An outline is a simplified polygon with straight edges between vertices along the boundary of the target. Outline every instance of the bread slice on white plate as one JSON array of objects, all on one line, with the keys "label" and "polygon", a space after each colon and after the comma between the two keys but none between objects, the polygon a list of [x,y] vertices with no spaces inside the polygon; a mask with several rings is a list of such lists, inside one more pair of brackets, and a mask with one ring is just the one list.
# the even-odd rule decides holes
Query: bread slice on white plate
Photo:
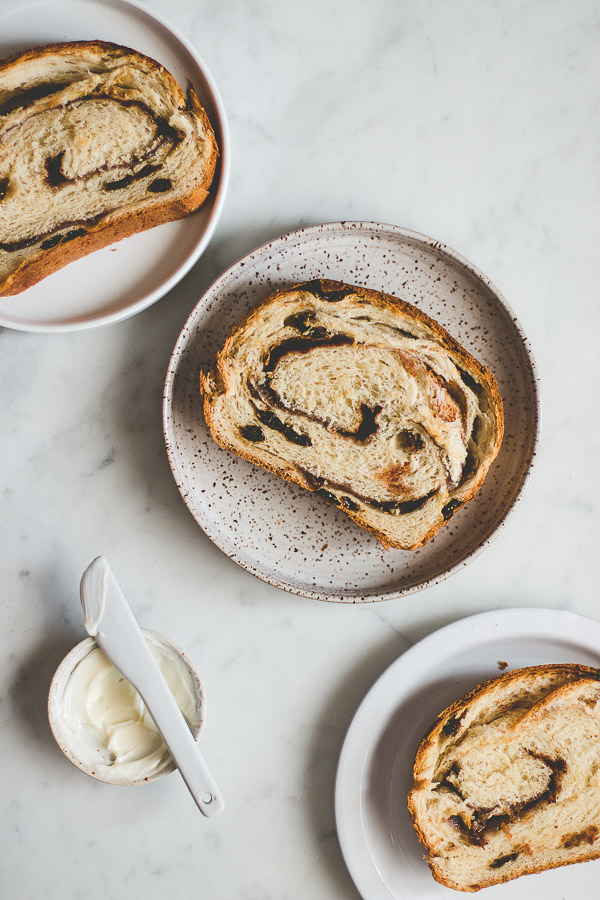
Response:
[{"label": "bread slice on white plate", "polygon": [[524,875],[600,857],[600,670],[572,664],[556,664],[530,667],[509,672],[475,689],[441,714],[417,751],[408,805],[415,829],[427,852],[427,861],[435,879],[449,888],[471,892]]},{"label": "bread slice on white plate", "polygon": [[169,72],[156,61],[131,49],[104,42],[91,41],[49,45],[32,49],[0,61],[0,295],[17,294],[73,260],[137,232],[182,217],[197,209],[205,200],[215,172],[218,150],[212,126],[191,87],[186,95]]},{"label": "bread slice on white plate", "polygon": [[211,371],[201,376],[205,418],[215,440],[225,448],[325,498],[374,534],[385,546],[414,550],[426,543],[477,492],[500,447],[503,431],[503,407],[494,377],[435,322],[412,305],[390,295],[329,280],[319,279],[276,292],[255,309],[233,332],[218,355]]}]

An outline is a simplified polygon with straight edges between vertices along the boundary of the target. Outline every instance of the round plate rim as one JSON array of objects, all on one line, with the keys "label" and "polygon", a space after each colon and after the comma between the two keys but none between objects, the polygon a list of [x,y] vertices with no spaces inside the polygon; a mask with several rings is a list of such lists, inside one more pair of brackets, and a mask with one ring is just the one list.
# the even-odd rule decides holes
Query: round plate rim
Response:
[{"label": "round plate rim", "polygon": [[[22,332],[39,333],[60,333],[80,331],[112,324],[131,318],[157,302],[178,284],[202,256],[211,241],[222,213],[230,178],[230,133],[224,106],[219,90],[211,73],[199,52],[187,37],[162,14],[151,9],[138,0],[91,0],[97,6],[131,8],[132,14],[140,13],[156,23],[173,37],[187,52],[194,61],[206,82],[216,114],[216,129],[220,136],[220,167],[217,173],[219,180],[213,209],[203,231],[193,249],[176,271],[154,289],[136,301],[110,313],[93,314],[83,319],[62,320],[58,322],[20,320],[5,318],[0,310],[0,327]],[[38,4],[40,0],[30,0],[30,2],[19,6],[20,14],[31,6]]]},{"label": "round plate rim", "polygon": [[[375,602],[397,598],[419,592],[444,581],[475,559],[492,543],[508,522],[522,497],[531,477],[537,456],[541,431],[541,401],[538,369],[530,342],[514,312],[502,294],[489,278],[465,257],[442,242],[416,231],[401,226],[366,220],[343,220],[302,227],[283,234],[263,243],[237,259],[215,279],[203,293],[188,316],[178,337],[168,364],[163,394],[163,435],[170,467],[176,484],[184,502],[197,523],[216,546],[239,566],[261,580],[292,594],[313,599],[344,603]],[[533,412],[533,439],[530,457],[512,504],[502,519],[480,545],[445,571],[406,588],[381,592],[366,592],[360,596],[311,589],[282,582],[270,574],[251,564],[232,548],[225,546],[212,526],[212,522],[202,516],[200,511],[188,503],[189,496],[177,478],[177,455],[173,449],[169,436],[172,408],[174,380],[185,344],[204,308],[242,264],[247,265],[278,245],[302,238],[337,232],[343,233],[352,230],[366,232],[387,233],[437,250],[456,262],[483,283],[510,318],[521,342],[531,368],[531,385],[534,397]]]},{"label": "round plate rim", "polygon": [[[349,873],[364,900],[403,900],[405,898],[391,892],[380,875],[366,842],[362,813],[362,801],[355,798],[360,791],[360,784],[354,784],[353,801],[347,786],[350,782],[348,768],[357,769],[356,755],[360,752],[360,770],[362,775],[382,721],[388,710],[382,711],[376,716],[375,708],[381,696],[385,695],[389,684],[395,684],[404,671],[414,674],[419,659],[434,660],[438,666],[451,646],[453,659],[462,650],[469,649],[474,641],[481,642],[487,634],[496,638],[529,637],[536,639],[553,638],[557,640],[566,634],[565,643],[576,636],[592,652],[600,654],[600,622],[569,610],[538,607],[517,607],[505,609],[496,609],[466,616],[433,631],[411,646],[392,662],[375,680],[355,710],[343,740],[336,770],[334,793],[334,808],[336,828],[341,851]],[[376,893],[372,888],[373,880],[365,875],[353,855],[355,850],[352,832],[356,832],[356,821],[350,826],[350,816],[356,816],[357,802],[362,844],[359,850],[363,864],[367,858],[378,878]],[[402,697],[397,691],[394,709],[401,703]],[[364,730],[363,719],[370,727],[367,735],[360,734]],[[420,675],[426,674],[427,666],[420,669]],[[354,746],[361,743],[357,751]]]}]

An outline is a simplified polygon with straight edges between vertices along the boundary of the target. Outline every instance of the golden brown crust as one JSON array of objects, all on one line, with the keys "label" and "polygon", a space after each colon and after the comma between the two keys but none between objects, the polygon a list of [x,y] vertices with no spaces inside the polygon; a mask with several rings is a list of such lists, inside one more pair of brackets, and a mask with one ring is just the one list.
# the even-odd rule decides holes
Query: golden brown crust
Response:
[{"label": "golden brown crust", "polygon": [[124,53],[130,54],[138,58],[145,60],[148,66],[157,70],[170,82],[170,89],[185,102],[185,96],[179,84],[167,69],[154,59],[127,46],[100,40],[59,42],[35,46],[15,53],[0,60],[0,74],[12,67],[20,65],[25,62],[36,59],[45,54],[60,55],[67,55],[75,51],[80,51],[83,56],[87,50],[104,52],[118,56]]},{"label": "golden brown crust", "polygon": [[530,666],[509,671],[498,675],[478,685],[458,700],[441,712],[436,718],[428,732],[419,744],[415,760],[415,770],[417,770],[422,762],[425,747],[434,743],[445,724],[492,688],[500,684],[504,685],[511,682],[521,680],[525,677],[532,676],[537,677],[558,672],[570,673],[579,678],[593,675],[599,671],[591,667],[569,663]]},{"label": "golden brown crust", "polygon": [[[513,880],[521,874],[499,873],[491,879],[467,886],[452,882],[436,867],[435,852],[426,834],[420,826],[413,797],[413,793],[428,783],[428,779],[423,780],[419,773],[423,771],[426,757],[438,741],[441,731],[450,720],[463,717],[469,706],[500,684],[522,681],[524,677],[538,678],[553,674],[561,674],[572,676],[572,681],[587,680],[599,681],[600,669],[573,663],[563,663],[532,666],[506,672],[478,685],[439,714],[428,732],[421,741],[416,753],[413,769],[413,782],[407,798],[407,806],[417,836],[429,856],[424,857],[436,881],[449,888],[466,892],[477,892],[484,887]],[[527,874],[535,874],[543,871],[593,859],[600,857],[600,847],[596,850],[585,850],[578,857],[566,861],[536,866],[527,870]]]},{"label": "golden brown crust", "polygon": [[[134,219],[127,213],[121,213],[110,226],[104,226],[100,223],[85,234],[64,245],[60,245],[23,262],[21,266],[8,276],[0,292],[0,296],[10,296],[18,294],[72,262],[93,252],[120,241],[137,233],[170,221],[174,221],[186,216],[195,211],[199,204],[189,207],[185,199],[181,198],[138,213]],[[208,193],[199,186],[197,191],[202,194],[202,203]],[[190,200],[197,196],[196,191]]]},{"label": "golden brown crust", "polygon": [[[444,886],[457,891],[474,893],[485,888],[498,884],[502,884],[514,880],[519,877],[523,877],[522,874],[511,875],[507,873],[496,875],[493,880],[484,881],[466,886],[458,884],[443,876],[440,872],[435,870],[434,866],[431,861],[426,859],[433,876],[436,881]],[[577,857],[566,861],[546,864],[532,867],[527,869],[527,875],[541,874],[543,872],[600,858],[600,848],[595,851],[591,850],[581,854]]]},{"label": "golden brown crust", "polygon": [[[444,886],[457,891],[474,893],[487,887],[499,884],[503,884],[513,880],[518,877],[522,877],[522,875],[499,874],[493,881],[484,881],[466,886],[453,882],[436,871],[429,860],[426,860],[433,876],[436,881]],[[537,866],[527,869],[527,875],[533,875],[574,864],[586,862],[600,858],[600,848],[596,851],[590,851],[582,854],[576,858],[566,861]]]},{"label": "golden brown crust", "polygon": [[[492,462],[499,450],[503,438],[504,424],[503,407],[496,379],[490,371],[473,357],[440,325],[415,306],[392,295],[328,279],[314,279],[309,282],[304,282],[278,290],[246,315],[236,326],[235,331],[240,331],[266,306],[277,302],[280,297],[318,283],[322,291],[348,289],[374,306],[394,312],[402,312],[429,328],[445,349],[451,351],[468,370],[474,371],[489,388],[497,421],[497,437],[490,454],[489,464],[481,471],[480,476],[461,497],[461,506],[473,498],[479,489]],[[225,440],[218,432],[213,418],[211,404],[214,391],[211,387],[211,382],[219,388],[223,383],[220,361],[227,358],[233,339],[231,334],[219,354],[208,376],[200,374],[200,388],[203,399],[204,417],[213,437],[221,447],[262,468],[308,490],[314,490],[303,479],[296,469],[285,465],[279,466],[258,460],[248,451]],[[400,546],[363,517],[360,511],[343,510],[345,514],[377,539],[386,550]],[[401,547],[411,551],[419,549],[435,536],[446,522],[442,519],[434,524],[424,536],[409,547]]]},{"label": "golden brown crust", "polygon": [[170,92],[180,108],[188,106],[200,120],[210,142],[210,151],[203,179],[185,195],[156,204],[150,209],[107,213],[108,224],[101,218],[94,226],[88,226],[85,234],[45,251],[40,251],[22,262],[0,285],[0,297],[17,295],[70,263],[99,249],[156,226],[185,217],[199,209],[208,196],[210,187],[215,175],[219,152],[214,130],[205,111],[191,87],[186,96],[178,83],[168,70],[157,61],[128,47],[105,41],[94,40],[47,44],[16,53],[0,62],[0,74],[29,60],[36,59],[46,53],[54,55],[67,55],[75,51],[105,52],[119,56],[126,53],[144,61],[148,67],[160,72],[162,79],[168,83]]}]

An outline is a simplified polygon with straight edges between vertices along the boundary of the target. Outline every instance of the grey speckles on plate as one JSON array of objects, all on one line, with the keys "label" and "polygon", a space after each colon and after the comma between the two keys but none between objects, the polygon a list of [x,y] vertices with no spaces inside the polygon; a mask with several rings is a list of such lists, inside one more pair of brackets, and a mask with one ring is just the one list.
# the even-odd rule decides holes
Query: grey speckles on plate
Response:
[{"label": "grey speckles on plate", "polygon": [[[316,226],[289,233],[255,250],[222,274],[201,298],[188,319],[174,349],[166,378],[163,415],[166,447],[173,474],[183,498],[199,525],[220,549],[249,572],[287,591],[315,598],[350,602],[373,601],[401,596],[435,584],[472,560],[492,539],[520,498],[534,461],[539,435],[539,388],[531,350],[516,317],[488,279],[463,258],[434,240],[398,227],[366,222],[343,222]],[[426,311],[496,375],[504,403],[505,433],[502,447],[478,495],[428,544],[419,551],[384,550],[377,540],[324,500],[217,447],[204,422],[199,387],[199,372],[208,369],[232,328],[253,307],[278,288],[318,277],[331,278],[394,294]]]}]

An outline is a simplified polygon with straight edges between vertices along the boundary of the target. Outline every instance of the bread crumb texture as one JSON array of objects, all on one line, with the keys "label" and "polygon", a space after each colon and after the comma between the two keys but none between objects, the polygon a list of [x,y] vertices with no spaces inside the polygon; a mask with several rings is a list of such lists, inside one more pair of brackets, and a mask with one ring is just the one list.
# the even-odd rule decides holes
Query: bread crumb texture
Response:
[{"label": "bread crumb texture", "polygon": [[191,88],[186,96],[171,75],[158,62],[127,48],[102,42],[77,42],[35,48],[0,62],[0,295],[17,293],[74,259],[136,232],[191,213],[206,200],[219,153],[211,124]]},{"label": "bread crumb texture", "polygon": [[436,880],[448,887],[471,892],[524,875],[600,857],[600,670],[566,664],[532,667],[509,672],[481,686],[441,714],[417,752],[408,804],[415,828],[427,852],[427,861]]},{"label": "bread crumb texture", "polygon": [[248,316],[233,332],[216,358],[212,371],[201,377],[206,422],[218,444],[319,495],[373,533],[387,547],[416,549],[428,541],[477,491],[499,449],[503,431],[502,405],[495,379],[440,326],[415,307],[393,296],[333,281],[320,279],[276,292]]}]

